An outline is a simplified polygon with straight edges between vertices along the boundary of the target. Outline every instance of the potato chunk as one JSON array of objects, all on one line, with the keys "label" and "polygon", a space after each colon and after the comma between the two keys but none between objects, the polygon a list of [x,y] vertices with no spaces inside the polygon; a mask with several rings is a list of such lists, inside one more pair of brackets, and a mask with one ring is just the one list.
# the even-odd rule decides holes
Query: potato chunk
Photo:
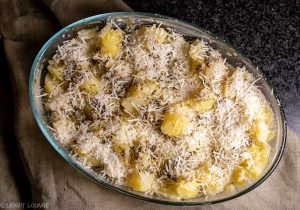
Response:
[{"label": "potato chunk", "polygon": [[[221,168],[217,166],[213,166],[211,162],[206,162],[200,166],[199,167],[197,173],[197,180],[202,187],[205,194],[210,195],[215,195],[223,191],[224,191],[225,187],[227,181],[225,177],[224,178],[220,178],[218,172],[222,170]],[[211,169],[214,168],[213,170]]]},{"label": "potato chunk", "polygon": [[229,192],[233,192],[237,190],[236,189],[234,185],[233,184],[229,184],[225,186],[225,191]]},{"label": "potato chunk", "polygon": [[112,29],[111,26],[107,25],[101,31],[101,35],[100,42],[101,52],[105,55],[115,58],[119,51],[120,51],[122,44],[122,39],[123,39],[122,35],[122,31],[118,29]]},{"label": "potato chunk", "polygon": [[207,52],[209,49],[205,42],[198,40],[195,41],[195,42],[190,45],[189,56],[190,54],[191,61],[191,65],[192,69],[196,69],[199,66],[203,64],[204,64],[205,59],[207,56]]},{"label": "potato chunk", "polygon": [[244,185],[248,183],[250,179],[256,178],[260,176],[267,164],[270,153],[271,147],[266,143],[256,141],[258,142],[253,142],[251,146],[248,148],[248,152],[252,155],[251,159],[248,159],[244,161],[238,166],[234,169],[232,176],[232,181],[239,186]]},{"label": "potato chunk", "polygon": [[191,199],[196,197],[199,196],[199,184],[198,186],[197,182],[193,181],[188,182],[183,180],[181,180],[176,183],[176,191],[179,196],[184,199]]},{"label": "potato chunk", "polygon": [[90,73],[83,84],[80,85],[80,89],[85,92],[87,93],[96,94],[100,92],[102,87],[101,82],[91,73]]},{"label": "potato chunk", "polygon": [[232,177],[231,178],[232,182],[239,186],[242,186],[248,183],[250,179],[250,175],[248,170],[240,166],[237,166],[234,170],[232,174]]},{"label": "potato chunk", "polygon": [[176,182],[174,182],[168,181],[164,183],[159,187],[158,194],[164,197],[168,198],[172,200],[180,200],[181,198],[178,194],[176,190]]},{"label": "potato chunk", "polygon": [[210,61],[209,65],[204,69],[204,73],[207,77],[207,79],[211,86],[214,93],[217,94],[224,94],[224,90],[226,82],[226,80],[225,79],[228,74],[228,67],[225,62],[225,60],[219,59],[217,60]]},{"label": "potato chunk", "polygon": [[270,153],[271,148],[269,144],[262,142],[254,142],[256,143],[252,143],[248,150],[252,155],[252,159],[253,163],[251,167],[249,169],[250,174],[252,178],[257,178],[261,174],[265,167],[268,161]]},{"label": "potato chunk", "polygon": [[200,196],[200,192],[198,186],[199,186],[197,182],[195,181],[191,181],[179,180],[175,182],[168,181],[162,184],[159,189],[158,193],[163,196],[169,198],[173,200],[190,199]]},{"label": "potato chunk", "polygon": [[214,94],[211,91],[204,89],[200,90],[197,90],[197,91],[193,93],[192,97],[186,100],[185,103],[188,107],[192,109],[197,113],[199,114],[204,113],[213,109],[216,102],[216,98]]},{"label": "potato chunk", "polygon": [[177,104],[172,105],[169,110],[165,113],[165,117],[161,126],[161,132],[169,136],[175,137],[179,137],[187,133],[187,128],[190,127],[195,113],[203,113],[209,111],[214,108],[215,100],[214,96],[206,91],[201,91],[200,94],[203,95],[200,99],[195,97],[191,99],[187,99],[187,100]]},{"label": "potato chunk", "polygon": [[73,133],[74,129],[74,122],[66,118],[61,118],[53,123],[53,127],[59,140],[60,141],[65,144],[67,145],[71,145],[73,143],[74,139]]},{"label": "potato chunk", "polygon": [[126,97],[122,100],[121,104],[127,112],[128,112],[132,114],[137,114],[140,107],[146,106],[152,99],[154,99],[158,98],[161,94],[161,90],[158,84],[154,81],[146,80],[145,82],[140,84],[136,85],[130,87]]},{"label": "potato chunk", "polygon": [[144,192],[145,192],[151,189],[153,182],[153,175],[145,173],[141,173],[135,172],[133,173],[128,175],[127,178],[127,185],[137,191]]},{"label": "potato chunk", "polygon": [[169,136],[176,137],[178,137],[182,135],[184,131],[185,127],[189,120],[183,113],[177,112],[169,112],[165,114],[164,120],[161,126],[161,132]]},{"label": "potato chunk", "polygon": [[122,100],[121,105],[123,106],[126,111],[132,114],[136,114],[139,112],[136,110],[139,110],[139,106],[141,106],[146,103],[142,96],[140,95],[136,95],[138,96],[129,96],[125,98]]},{"label": "potato chunk", "polygon": [[168,35],[168,33],[165,29],[156,27],[156,25],[152,25],[151,27],[147,27],[145,26],[141,27],[138,31],[138,33],[143,39],[145,41],[151,40],[157,42],[155,43],[161,44],[165,41]]},{"label": "potato chunk", "polygon": [[253,130],[254,138],[260,141],[268,142],[273,136],[273,134],[270,129],[268,125],[268,124],[261,120],[255,120]]},{"label": "potato chunk", "polygon": [[58,81],[51,76],[51,74],[47,73],[45,77],[44,86],[45,92],[49,94],[53,93],[55,89],[56,89],[59,84],[59,81]]},{"label": "potato chunk", "polygon": [[88,40],[91,39],[96,36],[96,30],[94,29],[82,29],[84,30],[80,30],[78,33],[78,36],[82,39]]},{"label": "potato chunk", "polygon": [[190,108],[184,103],[179,103],[181,104],[176,104],[171,107],[169,111],[166,112],[163,122],[161,126],[161,132],[165,134],[166,135],[173,137],[179,137],[186,133],[185,132],[187,127],[190,126],[193,114],[192,113]]},{"label": "potato chunk", "polygon": [[49,72],[53,77],[54,78],[60,81],[61,81],[65,80],[63,78],[64,65],[58,63],[53,60],[49,60],[49,66],[48,64],[47,68]]},{"label": "potato chunk", "polygon": [[188,105],[198,113],[204,113],[213,109],[214,105],[216,101],[214,98],[206,98],[202,99],[192,99],[187,102]]},{"label": "potato chunk", "polygon": [[270,141],[274,136],[275,134],[273,130],[271,129],[272,123],[271,118],[272,120],[272,113],[271,109],[266,107],[263,110],[256,114],[257,117],[254,120],[254,121],[250,130],[250,134],[251,133],[253,138],[259,141],[266,142]]},{"label": "potato chunk", "polygon": [[80,147],[76,146],[72,147],[72,148],[74,152],[75,153],[82,159],[86,161],[87,164],[93,167],[99,167],[101,165],[101,161],[95,157],[92,153],[87,153],[83,151]]}]

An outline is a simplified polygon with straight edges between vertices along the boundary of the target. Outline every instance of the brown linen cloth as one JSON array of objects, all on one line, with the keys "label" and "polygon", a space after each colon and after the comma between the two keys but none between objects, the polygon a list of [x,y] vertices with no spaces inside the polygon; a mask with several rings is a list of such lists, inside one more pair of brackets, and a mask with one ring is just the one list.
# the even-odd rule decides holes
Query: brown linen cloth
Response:
[{"label": "brown linen cloth", "polygon": [[[34,119],[30,108],[28,96],[28,80],[30,68],[34,58],[42,44],[62,26],[91,15],[114,11],[131,11],[121,0],[94,0],[90,1],[78,0],[74,1],[68,0],[50,0],[36,1],[9,0],[0,2],[0,16],[1,22],[0,29],[3,36],[5,53],[8,64],[13,85],[14,119],[15,131],[19,148],[23,163],[32,188],[32,197],[34,202],[47,202],[50,209],[101,209],[105,210],[116,209],[181,209],[186,207],[171,207],[154,204],[130,198],[105,188],[91,181],[73,168],[56,152],[45,139],[38,127]],[[293,132],[289,131],[288,144],[283,159],[274,174],[255,190],[237,199],[224,203],[211,206],[199,207],[191,207],[190,209],[278,209],[297,209],[300,202],[300,147],[296,145],[300,140]],[[0,194],[0,201],[15,202],[19,200],[18,194],[13,190],[5,191],[15,187],[13,181],[9,179],[9,174],[5,174],[6,179],[1,178],[6,188],[1,187]],[[5,161],[0,160],[2,165],[7,166]]]},{"label": "brown linen cloth", "polygon": [[[15,181],[13,178],[13,174],[11,169],[10,164],[11,155],[6,152],[8,149],[6,148],[11,148],[11,150],[16,150],[15,145],[11,145],[12,140],[10,135],[8,137],[8,132],[12,130],[10,120],[10,116],[7,112],[9,108],[8,96],[9,90],[5,81],[9,75],[8,74],[4,74],[3,69],[7,67],[3,65],[3,59],[0,59],[0,67],[1,71],[0,84],[0,164],[1,168],[0,177],[0,210],[1,208],[1,202],[5,203],[12,202],[16,203],[21,202],[21,198]],[[2,50],[0,56],[4,56]],[[0,47],[2,46],[0,43]],[[1,42],[1,36],[0,39]]]}]

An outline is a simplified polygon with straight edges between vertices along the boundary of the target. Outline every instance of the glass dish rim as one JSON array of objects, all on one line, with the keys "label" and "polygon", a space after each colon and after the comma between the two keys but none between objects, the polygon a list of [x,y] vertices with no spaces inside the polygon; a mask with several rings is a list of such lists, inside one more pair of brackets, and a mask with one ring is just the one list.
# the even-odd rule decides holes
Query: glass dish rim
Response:
[{"label": "glass dish rim", "polygon": [[56,140],[52,137],[43,124],[35,106],[34,97],[32,86],[34,80],[35,70],[44,52],[51,44],[58,37],[68,30],[81,24],[95,20],[116,15],[140,15],[155,18],[160,18],[180,22],[189,25],[198,29],[204,33],[212,37],[216,40],[232,48],[237,54],[237,56],[247,61],[250,65],[255,66],[247,57],[224,39],[194,24],[175,18],[158,14],[141,12],[113,12],[111,13],[105,13],[84,18],[66,26],[53,35],[42,47],[35,58],[31,68],[29,79],[29,95],[30,105],[35,119],[39,127],[47,140],[58,153],[71,165],[80,172],[95,182],[107,188],[137,199],[151,202],[161,204],[177,206],[184,206],[209,205],[224,202],[241,196],[251,191],[257,187],[270,176],[278,165],[283,154],[286,142],[286,131],[287,133],[285,114],[277,95],[268,77],[257,68],[258,73],[262,75],[265,81],[271,90],[273,90],[273,95],[277,102],[277,104],[282,121],[282,142],[277,155],[272,166],[260,179],[243,190],[237,193],[224,198],[211,201],[191,201],[187,200],[179,201],[170,201],[147,197],[136,194],[130,192],[96,178],[90,174],[90,173],[77,163],[66,153],[62,150],[60,146],[56,144]]}]

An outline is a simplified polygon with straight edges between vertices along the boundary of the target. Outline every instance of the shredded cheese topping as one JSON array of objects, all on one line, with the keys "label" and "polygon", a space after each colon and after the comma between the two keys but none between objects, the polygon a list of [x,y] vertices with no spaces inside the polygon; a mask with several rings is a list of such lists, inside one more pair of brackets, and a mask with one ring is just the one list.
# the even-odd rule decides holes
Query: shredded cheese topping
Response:
[{"label": "shredded cheese topping", "polygon": [[[202,195],[209,196],[224,191],[226,186],[233,183],[232,178],[235,169],[244,161],[251,163],[254,155],[248,149],[256,140],[252,132],[257,132],[254,124],[262,110],[269,110],[268,121],[272,122],[272,112],[264,96],[256,84],[255,78],[244,68],[234,68],[228,64],[219,52],[202,40],[187,42],[180,34],[154,25],[127,32],[108,24],[104,30],[90,29],[80,31],[76,37],[65,42],[59,46],[48,67],[51,81],[45,80],[44,104],[53,133],[58,141],[70,148],[71,153],[88,167],[94,169],[102,176],[114,183],[128,186],[145,193],[165,196],[174,199],[188,199]],[[120,37],[121,41],[113,48],[115,57],[105,53],[111,49],[102,50],[107,44],[100,46],[104,38],[112,41],[112,46]],[[166,132],[162,132],[161,126],[167,118],[167,112],[172,120],[177,112],[178,120],[173,124],[166,124]],[[204,101],[210,99],[213,106],[200,105],[197,110],[191,101]],[[175,128],[180,128],[174,136],[170,134]],[[128,103],[121,103],[127,98]],[[180,124],[183,118],[187,120]],[[132,107],[126,110],[127,105]]]}]

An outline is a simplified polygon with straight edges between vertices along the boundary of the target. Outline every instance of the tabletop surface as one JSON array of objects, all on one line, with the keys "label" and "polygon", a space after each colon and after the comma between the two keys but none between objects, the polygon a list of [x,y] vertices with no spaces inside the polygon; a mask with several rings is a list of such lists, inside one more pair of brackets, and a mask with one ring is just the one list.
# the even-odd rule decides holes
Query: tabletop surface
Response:
[{"label": "tabletop surface", "polygon": [[156,13],[173,17],[193,23],[213,33],[222,37],[228,42],[232,44],[262,70],[271,81],[275,90],[278,94],[280,100],[284,108],[288,126],[300,134],[300,0],[271,0],[263,3],[257,0],[248,1],[242,0],[233,0],[229,1],[221,0],[206,1],[202,0],[167,0],[153,1],[141,0],[137,1],[133,0],[126,0],[124,1],[136,11]]}]

